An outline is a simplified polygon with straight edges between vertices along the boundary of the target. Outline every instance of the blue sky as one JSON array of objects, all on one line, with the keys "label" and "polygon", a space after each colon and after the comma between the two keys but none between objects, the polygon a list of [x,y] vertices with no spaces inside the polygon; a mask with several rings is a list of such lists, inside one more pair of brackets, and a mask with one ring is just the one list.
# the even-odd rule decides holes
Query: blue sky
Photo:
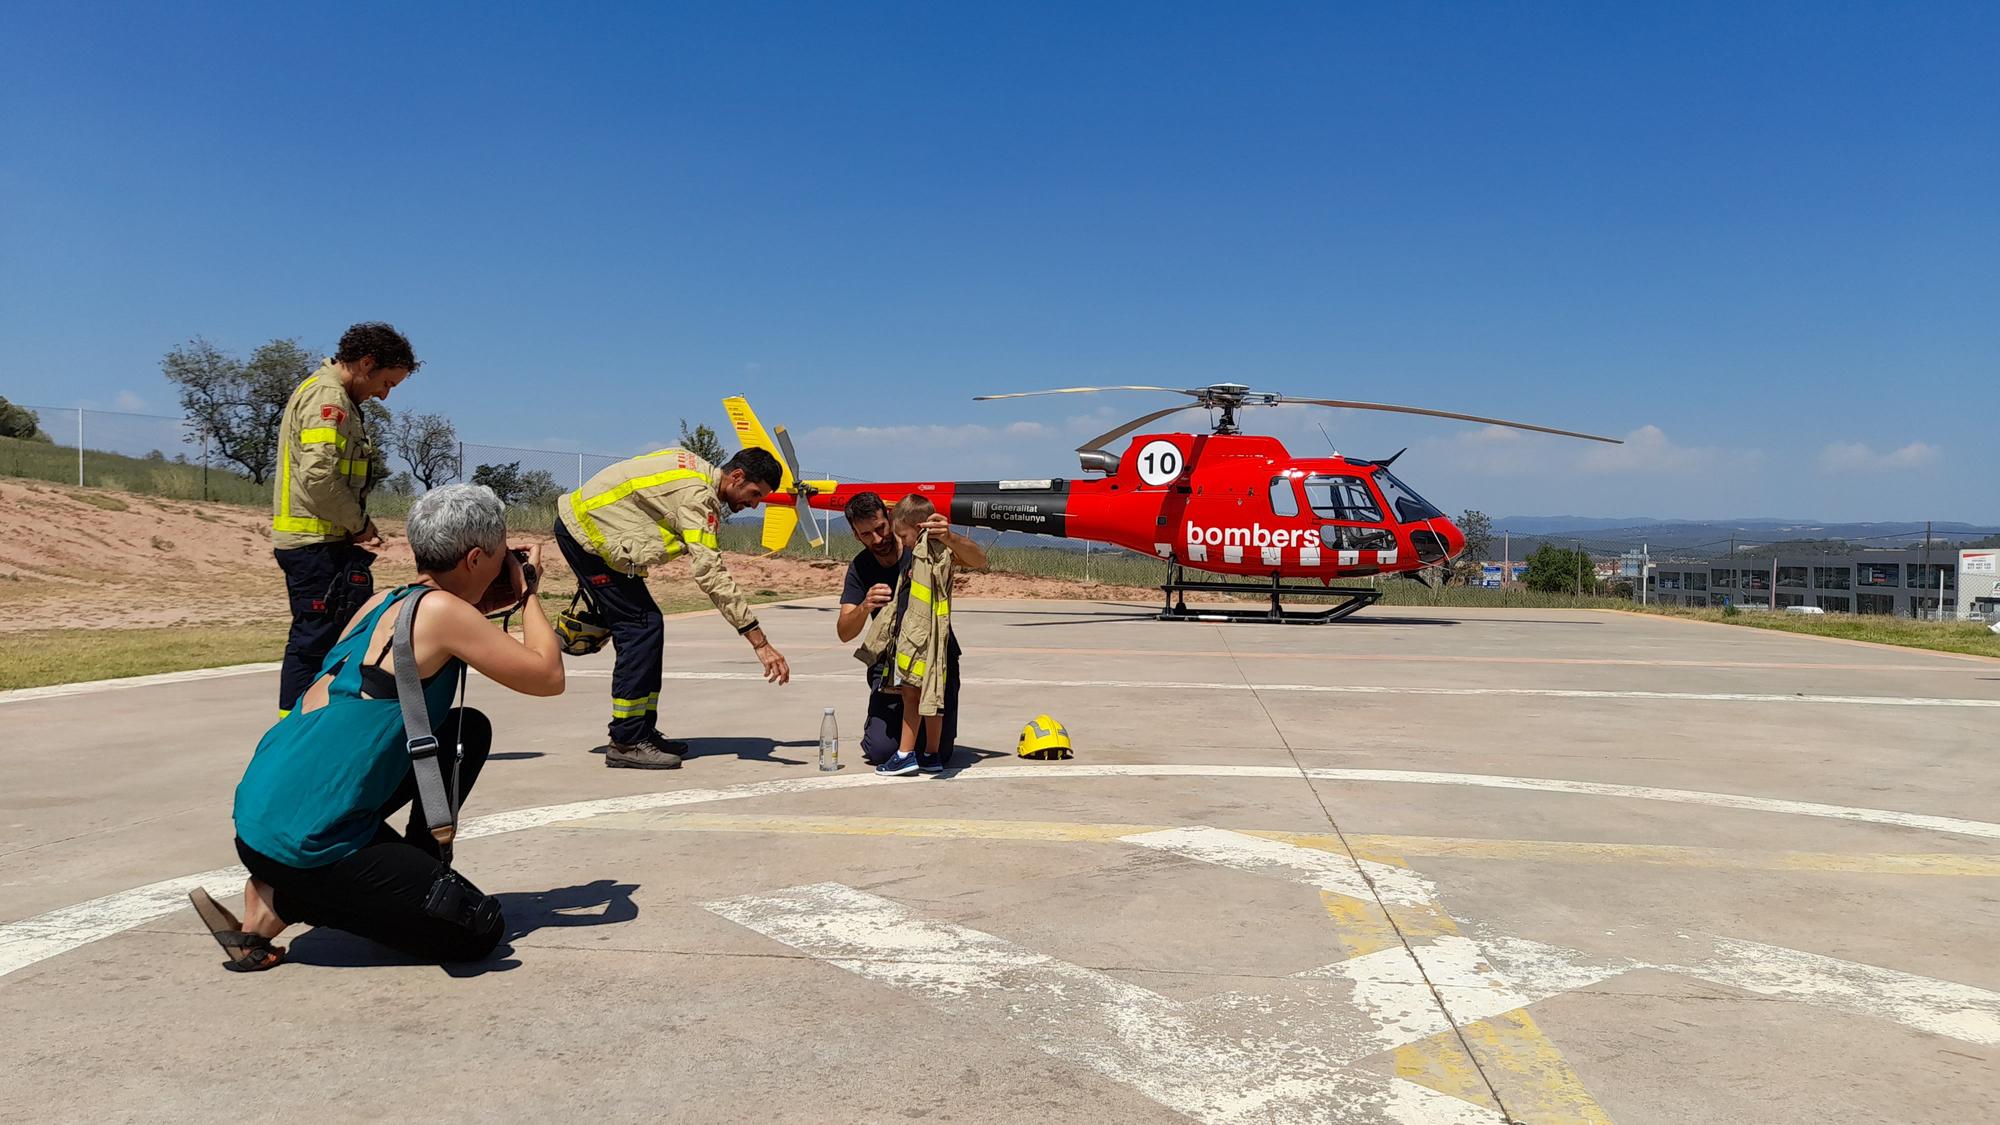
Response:
[{"label": "blue sky", "polygon": [[384,317],[407,330],[427,364],[390,405],[449,413],[469,440],[623,453],[671,442],[680,416],[720,422],[719,398],[740,391],[796,432],[808,467],[864,477],[1069,475],[1077,440],[1164,403],[1142,394],[974,405],[973,393],[1084,384],[1244,382],[1281,392],[1433,406],[1634,437],[1622,450],[1409,417],[1294,411],[1249,419],[1296,448],[1381,455],[1412,446],[1399,471],[1441,506],[1503,513],[2000,520],[1988,453],[2000,327],[2000,10],[1985,5],[948,5],[178,6],[15,5],[0,94],[0,395],[32,403],[172,410],[157,358],[197,333],[240,352],[279,335],[325,349],[349,321]]}]

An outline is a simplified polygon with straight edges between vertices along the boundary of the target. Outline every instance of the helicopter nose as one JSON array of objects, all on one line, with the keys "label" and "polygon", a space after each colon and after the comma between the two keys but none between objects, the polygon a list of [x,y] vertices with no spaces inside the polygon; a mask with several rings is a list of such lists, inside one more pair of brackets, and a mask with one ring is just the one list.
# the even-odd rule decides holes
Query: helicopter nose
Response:
[{"label": "helicopter nose", "polygon": [[1435,525],[1443,540],[1448,557],[1455,559],[1462,554],[1466,546],[1466,538],[1462,530],[1448,519],[1436,521]]}]

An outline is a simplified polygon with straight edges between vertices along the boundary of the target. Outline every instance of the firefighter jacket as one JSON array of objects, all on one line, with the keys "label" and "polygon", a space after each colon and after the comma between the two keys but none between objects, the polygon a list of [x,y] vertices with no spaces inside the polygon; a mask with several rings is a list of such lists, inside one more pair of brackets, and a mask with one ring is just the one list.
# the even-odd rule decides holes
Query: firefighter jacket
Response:
[{"label": "firefighter jacket", "polygon": [[716,489],[720,471],[692,454],[678,449],[667,449],[611,465],[590,478],[583,487],[560,498],[557,506],[560,521],[575,541],[621,573],[644,576],[650,566],[688,554],[694,580],[726,620],[742,634],[758,625],[749,605],[722,562],[717,532],[725,507]]},{"label": "firefighter jacket", "polygon": [[877,612],[854,655],[872,666],[894,652],[895,674],[883,678],[884,687],[922,685],[918,713],[925,716],[942,714],[945,697],[950,637],[949,597],[954,574],[954,558],[943,538],[926,533],[920,538],[894,604],[901,607],[900,612]]},{"label": "firefighter jacket", "polygon": [[346,541],[365,527],[372,450],[363,414],[341,382],[339,369],[329,359],[293,392],[280,420],[274,478],[273,545],[279,549]]}]

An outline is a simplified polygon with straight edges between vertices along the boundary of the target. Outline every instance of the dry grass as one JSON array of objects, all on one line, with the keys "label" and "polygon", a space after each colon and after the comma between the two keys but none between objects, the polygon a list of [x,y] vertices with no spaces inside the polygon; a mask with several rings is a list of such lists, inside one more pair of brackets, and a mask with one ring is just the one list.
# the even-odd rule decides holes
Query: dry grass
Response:
[{"label": "dry grass", "polygon": [[245,625],[195,626],[117,630],[43,630],[0,634],[0,690],[75,682],[80,679],[114,678],[276,660],[282,655],[287,626],[286,622]]}]

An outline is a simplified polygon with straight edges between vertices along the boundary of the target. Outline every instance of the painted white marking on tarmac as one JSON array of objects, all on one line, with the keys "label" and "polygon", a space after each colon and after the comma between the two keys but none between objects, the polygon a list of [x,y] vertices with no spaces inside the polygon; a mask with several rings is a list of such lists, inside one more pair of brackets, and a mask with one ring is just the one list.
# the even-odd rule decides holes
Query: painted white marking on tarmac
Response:
[{"label": "painted white marking on tarmac", "polygon": [[[1595,963],[1577,951],[1519,939],[1475,940],[1459,935],[1441,934],[1306,972],[1306,978],[1339,977],[1356,983],[1356,1004],[1380,1022],[1384,1036],[1409,1033],[1409,1042],[1444,1029],[1435,1007],[1440,1000],[1459,1025],[1474,1022],[1638,969],[1652,969],[1694,977],[1780,999],[1889,1020],[1911,1028],[1983,1045],[2000,1044],[2000,992],[1784,947],[1715,936],[1710,956],[1685,963],[1651,963],[1621,958]],[[1325,860],[1342,855],[1217,829],[1197,829],[1126,837],[1125,841],[1164,849],[1195,860],[1369,899],[1365,886],[1359,895],[1327,885]],[[1429,881],[1406,871],[1414,880],[1394,893],[1418,895],[1414,904],[1442,910]],[[1513,983],[1516,974],[1532,983],[1524,988]]]},{"label": "painted white marking on tarmac", "polygon": [[1122,837],[1123,842],[1247,871],[1282,871],[1311,886],[1365,900],[1380,894],[1382,901],[1398,905],[1428,905],[1433,899],[1429,885],[1408,869],[1369,861],[1357,861],[1346,853],[1323,851],[1206,826],[1166,830]]},{"label": "painted white marking on tarmac", "polygon": [[[1554,779],[1412,771],[1177,764],[1071,765],[988,766],[956,774],[954,782],[1044,781],[1144,777],[1308,779],[1496,788],[1639,799],[1750,811],[1829,818],[2000,840],[2000,824],[1909,813],[1716,793]],[[230,867],[123,891],[0,926],[0,977],[99,939],[134,928],[181,907],[185,890],[203,884],[219,895],[240,889],[242,869]],[[536,828],[611,813],[641,811],[718,801],[905,782],[861,774],[832,778],[814,777],[745,784],[718,789],[684,789],[513,810],[469,820],[461,826],[460,837],[468,839]]]},{"label": "painted white marking on tarmac", "polygon": [[1362,1020],[1347,1019],[1346,1036],[1329,1039],[1326,1016],[1342,1014],[1342,1004],[1233,995],[1234,1003],[1181,1004],[1142,987],[963,926],[920,918],[901,904],[833,882],[705,904],[708,911],[856,975],[911,993],[957,1017],[1010,1026],[1025,1041],[1065,1062],[1086,1067],[1196,1120],[1219,1125],[1256,1122],[1385,1121],[1427,1125],[1502,1122],[1500,1114],[1396,1078],[1346,1068],[1352,1061],[1380,1051],[1386,1033]]},{"label": "painted white marking on tarmac", "polygon": [[[1674,702],[1769,703],[1812,705],[2000,709],[2000,699],[1761,693],[1681,692],[1536,688],[1458,688],[1409,685],[1383,685],[1270,683],[1006,678],[969,675],[964,683],[990,687],[1079,688],[1096,690],[1199,691],[1441,697],[1509,697],[1590,700],[1644,700]],[[664,680],[764,682],[762,673],[671,671],[663,673]],[[792,680],[851,683],[855,677],[844,673],[793,673]],[[572,669],[567,674],[574,678],[610,678],[608,669]]]},{"label": "painted white marking on tarmac", "polygon": [[0,705],[27,702],[137,688],[176,684],[265,673],[277,673],[281,668],[281,664],[273,662],[235,665],[216,668],[198,669],[121,678],[0,691]]}]

